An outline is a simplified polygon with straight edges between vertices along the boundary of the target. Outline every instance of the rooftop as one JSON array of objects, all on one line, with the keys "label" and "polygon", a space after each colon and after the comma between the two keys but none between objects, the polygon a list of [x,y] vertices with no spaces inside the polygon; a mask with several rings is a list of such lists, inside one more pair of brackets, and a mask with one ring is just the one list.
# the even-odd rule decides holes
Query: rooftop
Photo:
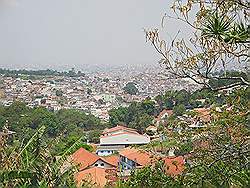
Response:
[{"label": "rooftop", "polygon": [[94,184],[97,187],[104,187],[106,185],[107,181],[106,177],[107,173],[106,174],[105,169],[96,167],[92,167],[92,168],[87,169],[76,174],[75,176],[78,186],[80,187],[83,182],[86,182]]},{"label": "rooftop", "polygon": [[74,162],[80,165],[80,170],[82,170],[93,164],[99,159],[101,158],[95,154],[92,153],[83,148],[78,149],[74,154],[73,152],[72,158]]},{"label": "rooftop", "polygon": [[185,162],[183,157],[181,156],[177,156],[179,157],[167,157],[163,159],[164,162],[166,166],[166,173],[173,176],[178,175],[182,173],[184,169],[184,164]]},{"label": "rooftop", "polygon": [[126,148],[120,152],[120,155],[125,157],[133,161],[142,166],[145,166],[149,164],[156,159],[149,153],[145,151],[140,150],[133,148]]}]

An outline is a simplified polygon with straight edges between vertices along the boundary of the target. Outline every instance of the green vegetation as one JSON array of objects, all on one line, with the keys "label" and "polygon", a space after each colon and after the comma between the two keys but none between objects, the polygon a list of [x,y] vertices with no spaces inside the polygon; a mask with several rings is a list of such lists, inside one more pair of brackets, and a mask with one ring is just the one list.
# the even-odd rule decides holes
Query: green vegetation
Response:
[{"label": "green vegetation", "polygon": [[181,182],[176,181],[174,178],[167,175],[165,173],[164,165],[161,163],[157,163],[155,167],[153,167],[149,166],[137,171],[132,172],[131,177],[126,181],[120,184],[118,187],[123,188],[132,187],[136,188],[143,187],[159,187],[163,188],[172,187],[179,187],[181,186]]},{"label": "green vegetation", "polygon": [[[168,43],[161,38],[159,30],[146,30],[146,38],[152,45],[162,58],[160,62],[165,66],[168,71],[176,76],[184,78],[189,78],[203,86],[203,90],[195,92],[190,95],[179,95],[177,101],[159,96],[155,99],[159,105],[169,109],[174,108],[175,114],[178,115],[183,114],[184,108],[192,108],[195,106],[206,106],[211,108],[211,120],[206,127],[195,129],[190,129],[183,123],[179,121],[176,117],[172,116],[170,124],[173,129],[178,128],[178,131],[165,132],[169,140],[176,140],[177,155],[185,155],[186,161],[184,172],[176,177],[172,178],[165,174],[164,167],[160,164],[135,171],[133,175],[125,182],[121,183],[121,187],[204,187],[222,187],[226,188],[237,187],[249,187],[250,177],[249,162],[250,158],[249,153],[249,137],[250,133],[249,126],[249,99],[250,94],[248,76],[249,72],[247,68],[242,72],[226,71],[232,68],[237,69],[238,65],[249,62],[249,40],[250,36],[248,18],[249,2],[244,0],[181,1],[175,0],[172,7],[176,19],[182,21],[193,28],[194,34],[189,38],[179,38],[178,33],[173,40]],[[223,71],[220,73],[215,73],[219,66]],[[162,21],[164,26],[164,19],[171,17],[166,15]],[[217,91],[224,90],[224,92],[217,93]],[[230,92],[225,90],[230,88]],[[216,107],[220,107],[218,111]],[[188,114],[193,116],[196,114]]]},{"label": "green vegetation", "polygon": [[[203,90],[198,90],[192,93],[185,91],[187,90],[173,91],[168,91],[163,95],[156,96],[155,99],[148,98],[141,102],[133,102],[127,107],[118,107],[120,108],[110,110],[109,113],[110,118],[109,120],[111,125],[115,126],[118,124],[125,124],[132,128],[134,128],[141,132],[144,132],[146,127],[152,124],[152,120],[164,109],[169,109],[173,110],[175,116],[179,116],[186,113],[186,109],[193,109],[199,107],[206,107],[212,105],[222,105],[226,104],[226,97],[223,95],[219,95],[219,93],[208,89],[201,89]],[[205,102],[201,102],[202,99]]]},{"label": "green vegetation", "polygon": [[56,159],[56,156],[51,153],[51,145],[45,143],[43,138],[46,128],[45,126],[41,126],[26,142],[20,142],[16,140],[11,144],[9,143],[10,135],[4,134],[8,132],[3,132],[0,141],[0,156],[1,160],[0,167],[0,187],[60,187],[64,186],[71,187],[75,187],[74,176],[74,172],[76,172],[77,168],[73,166],[62,171],[63,163],[69,153],[74,147],[74,144],[69,148],[62,154],[60,158]]},{"label": "green vegetation", "polygon": [[233,85],[237,83],[241,82],[241,78],[245,79],[243,80],[248,80],[247,74],[243,72],[235,71],[228,71],[224,73],[223,72],[217,73],[219,74],[214,74],[215,76],[214,78],[209,80],[209,83],[212,87],[217,88],[225,86],[228,86]]},{"label": "green vegetation", "polygon": [[[178,20],[182,20],[194,29],[195,33],[189,41],[193,46],[189,47],[189,43],[182,39],[175,38],[169,45],[160,38],[159,30],[146,31],[146,38],[162,57],[161,61],[171,73],[180,77],[189,78],[203,86],[202,90],[191,93],[184,90],[178,91],[170,91],[153,99],[147,99],[139,103],[134,101],[127,109],[122,107],[110,110],[110,125],[124,123],[143,132],[155,116],[164,109],[173,109],[174,115],[169,118],[169,130],[160,125],[161,132],[166,135],[167,140],[160,142],[152,142],[144,148],[156,152],[167,152],[168,148],[176,147],[175,155],[184,155],[186,159],[184,171],[179,175],[173,177],[166,174],[165,166],[161,163],[133,171],[131,176],[125,181],[120,181],[117,187],[161,187],[165,188],[174,187],[200,187],[215,188],[249,187],[250,182],[249,157],[249,138],[250,134],[249,121],[250,92],[248,79],[246,73],[225,71],[227,67],[237,67],[235,63],[245,63],[249,61],[249,26],[248,22],[249,2],[245,0],[180,1],[175,0],[172,8]],[[51,112],[43,108],[28,108],[24,103],[16,102],[8,107],[0,107],[0,128],[2,129],[0,141],[0,187],[74,187],[74,168],[61,171],[62,163],[68,155],[81,146],[91,150],[89,146],[81,144],[88,139],[92,139],[94,143],[101,132],[95,130],[104,128],[99,119],[81,112],[73,110],[61,110],[57,112]],[[185,123],[180,121],[177,116],[182,115],[186,109],[192,109],[198,107],[211,107],[211,120],[204,128],[192,129],[188,128]],[[128,83],[124,90],[134,96],[138,91],[134,83]],[[223,67],[223,74],[214,74],[217,67]],[[225,95],[217,91],[225,89],[232,89]],[[3,74],[23,74],[19,73],[1,70]],[[9,130],[17,132],[9,135],[4,126],[8,126]],[[71,76],[77,75],[72,69],[67,74]],[[49,71],[45,74],[57,74]],[[194,112],[190,114],[191,116],[195,116]],[[54,158],[60,154],[59,159]]]},{"label": "green vegetation", "polygon": [[108,83],[109,82],[109,78],[104,78],[103,81],[104,82]]},{"label": "green vegetation", "polygon": [[[175,155],[182,155],[186,156],[186,160],[185,169],[183,173],[173,178],[165,173],[165,166],[161,163],[144,168],[139,170],[135,170],[127,181],[120,182],[119,187],[152,187],[153,185],[159,187],[233,187],[248,187],[250,178],[250,172],[248,167],[249,163],[249,141],[248,137],[250,133],[248,124],[249,122],[249,104],[250,88],[235,90],[225,98],[225,103],[219,112],[215,110],[215,106],[222,106],[218,103],[215,103],[211,113],[212,119],[211,123],[206,128],[190,129],[173,116],[169,120],[169,124],[168,128],[172,128],[172,131],[165,131],[163,126],[162,131],[166,136],[167,140],[161,142],[155,141],[145,146],[141,146],[141,148],[149,151],[163,154],[167,154],[170,148],[175,148]],[[176,127],[180,131],[175,131]],[[228,106],[232,107],[229,111]]]},{"label": "green vegetation", "polygon": [[[105,128],[105,125],[101,123],[100,119],[99,119],[92,115],[87,115],[83,112],[75,110],[67,110],[63,109],[56,112],[52,112],[42,107],[32,108],[27,107],[24,103],[20,102],[15,102],[8,107],[0,107],[0,130],[7,126],[8,129],[15,132],[14,137],[21,142],[22,140],[25,142],[42,126],[46,127],[43,134],[43,139],[47,144],[53,140],[54,143],[52,148],[54,153],[60,154],[61,153],[81,137],[84,135],[86,136],[86,132],[93,130],[100,130]],[[81,139],[83,143],[87,141],[85,137]],[[94,142],[94,137],[89,140]],[[88,149],[91,150],[91,148]]]},{"label": "green vegetation", "polygon": [[175,106],[173,109],[174,114],[177,116],[182,115],[186,110],[184,105],[182,104]]},{"label": "green vegetation", "polygon": [[136,86],[133,82],[128,82],[124,88],[122,89],[127,93],[132,95],[136,95],[138,92],[138,90]]},{"label": "green vegetation", "polygon": [[62,90],[56,90],[56,96],[57,96],[61,97],[63,94]]}]

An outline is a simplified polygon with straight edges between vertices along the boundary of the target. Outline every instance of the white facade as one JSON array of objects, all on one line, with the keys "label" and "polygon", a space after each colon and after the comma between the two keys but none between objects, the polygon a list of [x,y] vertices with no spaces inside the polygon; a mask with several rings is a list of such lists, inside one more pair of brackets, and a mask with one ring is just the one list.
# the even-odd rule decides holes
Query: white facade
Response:
[{"label": "white facade", "polygon": [[100,159],[98,160],[92,165],[90,166],[93,167],[106,168],[110,168],[114,167],[104,161]]},{"label": "white facade", "polygon": [[99,156],[107,156],[111,155],[116,151],[112,150],[99,150],[95,153]]},{"label": "white facade", "polygon": [[121,133],[121,134],[106,136],[101,137],[100,140],[100,145],[124,145],[141,144],[146,144],[150,142],[150,138],[147,136],[142,135],[138,134],[125,133]]}]

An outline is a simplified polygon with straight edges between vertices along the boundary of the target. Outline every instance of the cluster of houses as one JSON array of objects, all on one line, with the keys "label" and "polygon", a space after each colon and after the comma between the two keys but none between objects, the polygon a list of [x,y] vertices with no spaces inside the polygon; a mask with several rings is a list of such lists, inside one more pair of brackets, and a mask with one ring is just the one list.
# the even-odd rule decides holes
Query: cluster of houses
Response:
[{"label": "cluster of houses", "polygon": [[91,153],[83,148],[78,149],[77,151],[70,156],[70,161],[76,165],[79,165],[79,172],[75,176],[76,181],[79,187],[86,182],[90,182],[94,185],[98,187],[103,187],[108,184],[113,184],[120,179],[125,179],[129,177],[131,171],[142,168],[146,166],[152,165],[160,160],[164,162],[166,169],[166,173],[174,176],[179,174],[183,172],[185,161],[184,157],[180,156],[176,157],[177,156],[156,156],[155,154],[139,149],[131,147],[133,145],[141,145],[146,144],[150,142],[150,138],[148,136],[140,134],[133,129],[128,128],[123,126],[117,126],[110,129],[105,130],[100,138],[100,144],[97,148],[95,153]]},{"label": "cluster of houses", "polygon": [[[76,109],[91,113],[96,116],[105,121],[109,119],[108,111],[113,108],[121,106],[126,106],[133,101],[141,101],[148,97],[154,97],[165,92],[166,90],[171,89],[179,90],[180,89],[193,90],[197,89],[198,85],[189,80],[181,79],[171,79],[161,72],[161,69],[154,69],[146,70],[136,69],[131,72],[129,68],[124,70],[117,70],[109,72],[99,72],[72,77],[68,76],[46,76],[18,75],[17,77],[11,76],[0,75],[0,104],[7,106],[11,105],[16,100],[22,101],[31,107],[42,106],[55,111],[62,109]],[[135,83],[138,90],[139,91],[137,95],[131,95],[123,91],[124,86],[129,82]]]},{"label": "cluster of houses", "polygon": [[[157,128],[166,122],[168,117],[174,113],[170,110],[163,110],[154,121],[154,125],[150,125],[147,129],[153,132],[154,134],[150,136],[146,134],[140,134],[134,129],[121,125],[109,129],[105,129],[100,136],[100,144],[95,146],[95,152],[90,152],[82,148],[79,149],[70,156],[70,160],[75,164],[79,165],[79,171],[75,176],[76,181],[79,186],[89,181],[98,187],[103,187],[108,184],[111,185],[120,179],[124,179],[128,178],[133,170],[140,169],[146,166],[153,165],[160,161],[162,161],[165,166],[165,171],[168,175],[173,176],[179,175],[183,172],[186,161],[186,156],[175,156],[174,151],[170,148],[168,153],[163,155],[154,153],[152,151],[148,151],[139,146],[148,144],[153,140],[162,140],[161,136],[157,136]],[[209,109],[202,108],[194,110],[199,112],[194,116],[189,128],[197,128],[205,126],[206,122],[210,120]]]}]

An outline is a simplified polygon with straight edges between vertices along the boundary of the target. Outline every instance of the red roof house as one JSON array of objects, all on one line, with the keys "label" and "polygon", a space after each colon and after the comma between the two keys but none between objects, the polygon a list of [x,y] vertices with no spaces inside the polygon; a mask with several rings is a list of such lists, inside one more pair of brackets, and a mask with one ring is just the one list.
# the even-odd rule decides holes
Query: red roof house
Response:
[{"label": "red roof house", "polygon": [[182,173],[184,169],[184,166],[185,162],[184,157],[180,156],[176,157],[165,157],[163,160],[165,165],[166,173],[172,176],[174,176],[178,175]]}]

